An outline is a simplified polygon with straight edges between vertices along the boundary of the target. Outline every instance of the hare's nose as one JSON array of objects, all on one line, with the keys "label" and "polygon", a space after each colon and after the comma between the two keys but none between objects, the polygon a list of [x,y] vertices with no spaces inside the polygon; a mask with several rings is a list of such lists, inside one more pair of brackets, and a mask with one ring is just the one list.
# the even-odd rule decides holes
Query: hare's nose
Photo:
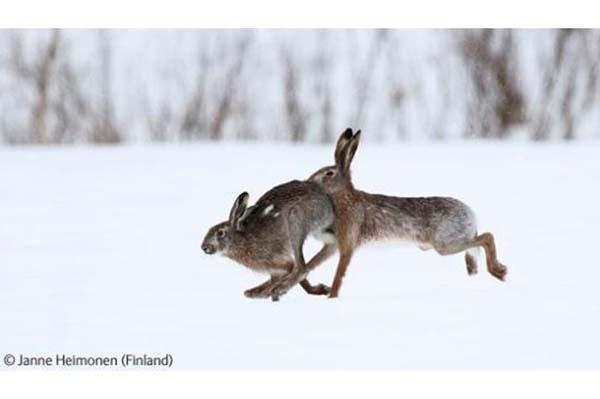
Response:
[{"label": "hare's nose", "polygon": [[215,250],[213,246],[208,244],[204,244],[202,247],[202,250],[207,254],[212,254],[216,251]]}]

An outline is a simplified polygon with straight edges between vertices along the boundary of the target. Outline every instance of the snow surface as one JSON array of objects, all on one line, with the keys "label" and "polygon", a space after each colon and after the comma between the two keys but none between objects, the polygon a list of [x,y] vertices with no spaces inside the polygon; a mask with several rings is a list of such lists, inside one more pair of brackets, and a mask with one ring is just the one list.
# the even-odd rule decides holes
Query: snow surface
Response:
[{"label": "snow surface", "polygon": [[[355,186],[368,191],[407,196],[442,195],[456,196],[471,205],[478,215],[480,230],[495,233],[500,260],[509,267],[509,282],[500,283],[488,275],[481,255],[479,275],[468,277],[462,255],[443,257],[408,246],[388,244],[363,248],[352,261],[338,300],[309,296],[297,287],[278,303],[244,298],[242,291],[266,279],[225,258],[205,255],[199,245],[208,227],[225,219],[238,192],[249,190],[252,201],[275,184],[304,177],[332,160],[331,146],[245,145],[182,145],[103,148],[0,148],[0,353],[69,354],[172,353],[177,368],[360,369],[400,368],[413,369],[563,369],[600,367],[600,263],[595,253],[600,222],[600,148],[599,144],[553,145],[453,143],[441,145],[361,146],[353,166]],[[331,283],[337,256],[310,275],[311,283]],[[318,242],[309,242],[307,252],[317,251]]]}]

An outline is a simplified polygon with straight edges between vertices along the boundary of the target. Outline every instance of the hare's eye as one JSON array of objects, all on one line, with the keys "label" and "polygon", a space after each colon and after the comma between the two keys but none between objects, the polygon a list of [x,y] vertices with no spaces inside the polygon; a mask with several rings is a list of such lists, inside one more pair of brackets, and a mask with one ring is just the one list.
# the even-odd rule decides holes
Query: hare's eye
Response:
[{"label": "hare's eye", "polygon": [[220,230],[217,232],[217,236],[222,238],[223,237],[225,236],[225,232],[224,230]]},{"label": "hare's eye", "polygon": [[328,170],[330,171],[327,171],[325,175],[328,177],[330,177],[334,175],[334,172],[332,170]]}]

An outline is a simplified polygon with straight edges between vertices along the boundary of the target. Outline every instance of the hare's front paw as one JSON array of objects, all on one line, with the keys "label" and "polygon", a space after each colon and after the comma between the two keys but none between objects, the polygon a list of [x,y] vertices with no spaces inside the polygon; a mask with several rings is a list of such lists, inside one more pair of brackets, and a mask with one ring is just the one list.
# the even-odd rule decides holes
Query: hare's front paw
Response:
[{"label": "hare's front paw", "polygon": [[260,286],[244,291],[244,295],[248,298],[267,298],[272,296],[269,291],[268,287],[264,287]]},{"label": "hare's front paw", "polygon": [[272,285],[268,291],[268,296],[278,298],[286,294],[291,287],[290,287],[289,283],[282,281],[283,282],[276,283]]},{"label": "hare's front paw", "polygon": [[257,293],[256,289],[249,289],[245,291],[244,292],[244,296],[248,298],[255,298],[257,297]]},{"label": "hare's front paw", "polygon": [[328,286],[324,284],[319,284],[314,287],[316,296],[317,295],[329,295],[331,291],[331,287]]}]

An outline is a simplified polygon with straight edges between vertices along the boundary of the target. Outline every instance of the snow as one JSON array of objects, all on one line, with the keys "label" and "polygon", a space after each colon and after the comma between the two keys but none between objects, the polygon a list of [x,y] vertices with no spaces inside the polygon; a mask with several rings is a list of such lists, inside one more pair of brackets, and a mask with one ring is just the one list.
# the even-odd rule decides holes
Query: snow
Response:
[{"label": "snow", "polygon": [[[600,222],[600,160],[598,143],[531,145],[523,143],[467,143],[361,146],[353,164],[355,186],[368,191],[407,196],[450,195],[465,201],[477,212],[480,230],[494,232],[500,260],[510,268],[507,283],[498,282],[485,271],[484,258],[479,258],[479,275],[468,277],[462,255],[444,257],[409,246],[382,244],[362,248],[352,260],[338,300],[306,295],[298,286],[278,302],[246,299],[242,292],[266,279],[227,259],[203,254],[200,243],[209,227],[225,219],[237,194],[247,189],[252,202],[272,186],[296,178],[303,178],[332,160],[332,147],[244,144],[0,149],[0,353],[106,355],[124,353],[173,354],[175,368],[216,369],[573,369],[600,367],[600,264],[595,254]],[[331,283],[337,256],[308,277],[312,283]],[[316,252],[318,243],[311,240],[305,251]]]}]

